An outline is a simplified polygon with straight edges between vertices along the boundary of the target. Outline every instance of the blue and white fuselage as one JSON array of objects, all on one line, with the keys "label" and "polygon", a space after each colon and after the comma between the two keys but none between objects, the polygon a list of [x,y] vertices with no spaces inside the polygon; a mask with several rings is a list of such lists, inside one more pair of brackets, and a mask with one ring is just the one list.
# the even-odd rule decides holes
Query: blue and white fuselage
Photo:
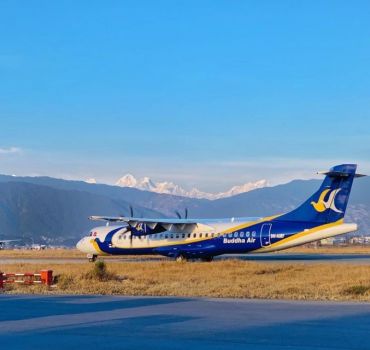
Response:
[{"label": "blue and white fuselage", "polygon": [[298,208],[289,213],[270,217],[254,218],[238,218],[214,220],[196,219],[148,219],[128,217],[90,217],[94,220],[104,220],[109,222],[122,223],[114,226],[108,226],[98,227],[90,231],[89,235],[78,242],[77,248],[93,257],[100,255],[129,255],[158,254],[179,259],[196,258],[210,260],[215,256],[223,254],[240,254],[252,252],[268,252],[280,250],[357,230],[357,224],[345,224],[343,219],[352,185],[353,180],[356,176],[356,165],[339,165],[325,173],[326,177],[320,189]]}]

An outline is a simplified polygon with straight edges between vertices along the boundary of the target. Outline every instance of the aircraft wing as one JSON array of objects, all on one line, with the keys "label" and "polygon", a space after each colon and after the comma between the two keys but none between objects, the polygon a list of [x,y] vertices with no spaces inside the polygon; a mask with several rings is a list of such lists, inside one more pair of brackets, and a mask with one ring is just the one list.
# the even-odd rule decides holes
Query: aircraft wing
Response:
[{"label": "aircraft wing", "polygon": [[127,224],[132,227],[136,227],[139,225],[145,225],[152,230],[157,229],[161,227],[166,230],[170,231],[177,230],[188,230],[194,228],[199,222],[189,219],[179,219],[175,218],[171,219],[155,219],[145,218],[123,217],[119,217],[97,216],[90,216],[89,219],[95,221],[120,222],[128,223]]},{"label": "aircraft wing", "polygon": [[0,244],[8,243],[18,241],[20,241],[20,239],[8,240],[1,240],[0,238]]}]

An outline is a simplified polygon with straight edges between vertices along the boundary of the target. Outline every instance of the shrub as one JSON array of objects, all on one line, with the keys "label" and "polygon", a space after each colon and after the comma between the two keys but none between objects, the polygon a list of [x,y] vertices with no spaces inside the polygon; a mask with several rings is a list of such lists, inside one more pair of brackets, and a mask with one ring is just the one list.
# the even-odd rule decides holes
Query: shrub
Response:
[{"label": "shrub", "polygon": [[85,278],[93,280],[104,281],[113,280],[111,279],[116,279],[115,275],[109,272],[108,273],[107,267],[105,262],[101,260],[98,260],[94,265],[92,270],[85,274]]},{"label": "shrub", "polygon": [[54,277],[54,283],[57,283],[58,287],[63,290],[71,289],[74,286],[75,282],[74,278],[72,275],[66,274],[62,274]]},{"label": "shrub", "polygon": [[349,287],[344,290],[344,294],[351,295],[363,295],[370,290],[370,286],[362,285],[355,285],[350,287]]}]

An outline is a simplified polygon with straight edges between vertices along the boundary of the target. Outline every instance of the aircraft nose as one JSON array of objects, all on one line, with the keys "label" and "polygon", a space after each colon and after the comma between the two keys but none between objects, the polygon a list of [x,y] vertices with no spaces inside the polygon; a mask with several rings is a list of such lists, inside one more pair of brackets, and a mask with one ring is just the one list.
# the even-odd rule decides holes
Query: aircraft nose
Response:
[{"label": "aircraft nose", "polygon": [[76,247],[78,250],[83,251],[83,247],[85,239],[86,238],[82,238],[81,240],[77,242]]}]

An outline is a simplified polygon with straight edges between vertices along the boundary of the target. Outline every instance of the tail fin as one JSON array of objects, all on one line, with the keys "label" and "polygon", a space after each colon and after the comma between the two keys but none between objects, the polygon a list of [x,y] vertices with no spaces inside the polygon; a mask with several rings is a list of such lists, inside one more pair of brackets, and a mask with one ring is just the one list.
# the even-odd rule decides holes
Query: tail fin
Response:
[{"label": "tail fin", "polygon": [[337,165],[326,172],[320,172],[326,176],[319,190],[310,197],[309,199],[296,209],[279,217],[278,220],[299,221],[308,221],[320,223],[329,223],[337,221],[344,217],[354,178],[364,175],[356,174],[357,165],[353,164],[345,164],[341,165]]}]

